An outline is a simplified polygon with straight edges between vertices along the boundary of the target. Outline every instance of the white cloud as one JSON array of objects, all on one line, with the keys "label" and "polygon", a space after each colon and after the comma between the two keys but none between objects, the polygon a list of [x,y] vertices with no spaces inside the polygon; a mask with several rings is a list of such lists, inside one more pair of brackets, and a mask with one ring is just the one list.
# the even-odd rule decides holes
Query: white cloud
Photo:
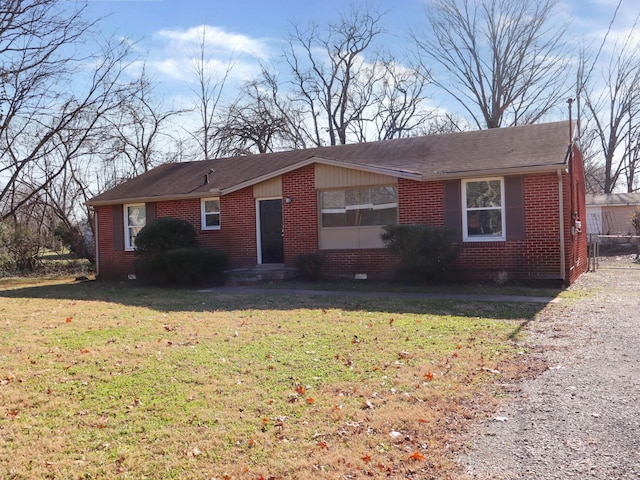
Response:
[{"label": "white cloud", "polygon": [[204,53],[205,69],[212,78],[221,80],[231,66],[227,79],[228,83],[240,83],[256,76],[260,70],[260,63],[269,60],[271,48],[269,40],[253,38],[246,35],[229,32],[219,27],[207,25],[201,25],[183,29],[164,29],[155,33],[150,40],[138,47],[147,48],[147,57],[145,61],[148,71],[163,83],[192,83],[197,81],[194,71],[194,60],[202,56],[201,45],[204,38]]},{"label": "white cloud", "polygon": [[237,56],[247,55],[263,61],[268,58],[268,46],[265,40],[255,39],[242,34],[227,32],[223,29],[219,27],[206,25],[201,25],[182,30],[161,30],[156,34],[159,39],[168,42],[167,47],[175,51],[192,51],[200,48],[200,44],[204,38],[205,48],[209,51],[228,56],[230,55]]}]

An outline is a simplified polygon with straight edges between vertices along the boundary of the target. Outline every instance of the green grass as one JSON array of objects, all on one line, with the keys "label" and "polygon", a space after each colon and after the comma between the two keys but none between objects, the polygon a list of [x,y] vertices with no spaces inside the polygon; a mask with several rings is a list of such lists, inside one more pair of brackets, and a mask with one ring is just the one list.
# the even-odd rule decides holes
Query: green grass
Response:
[{"label": "green grass", "polygon": [[537,314],[536,305],[358,298],[269,295],[239,295],[145,288],[127,284],[87,282],[78,284],[67,279],[33,279],[23,282],[14,279],[0,282],[0,474],[4,478],[346,478],[453,478],[456,470],[453,454],[467,425],[493,408],[495,369],[505,369],[516,355],[513,333]]}]

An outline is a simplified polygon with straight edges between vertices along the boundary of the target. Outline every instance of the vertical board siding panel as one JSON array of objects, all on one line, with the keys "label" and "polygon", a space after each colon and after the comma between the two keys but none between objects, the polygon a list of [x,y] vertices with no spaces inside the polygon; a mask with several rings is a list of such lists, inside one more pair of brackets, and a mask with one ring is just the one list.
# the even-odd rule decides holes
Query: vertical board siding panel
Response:
[{"label": "vertical board siding panel", "polygon": [[505,211],[506,235],[507,241],[516,240],[525,240],[524,206],[523,180],[522,176],[509,176],[505,178]]},{"label": "vertical board siding panel", "polygon": [[461,194],[461,180],[444,181],[444,225],[456,231],[455,241],[462,241],[462,217]]},{"label": "vertical board siding panel", "polygon": [[154,202],[150,202],[145,204],[145,208],[146,222],[147,224],[153,220],[156,219],[156,203]]},{"label": "vertical board siding panel", "polygon": [[113,247],[114,251],[124,251],[124,208],[122,204],[112,205],[112,214],[113,236]]}]

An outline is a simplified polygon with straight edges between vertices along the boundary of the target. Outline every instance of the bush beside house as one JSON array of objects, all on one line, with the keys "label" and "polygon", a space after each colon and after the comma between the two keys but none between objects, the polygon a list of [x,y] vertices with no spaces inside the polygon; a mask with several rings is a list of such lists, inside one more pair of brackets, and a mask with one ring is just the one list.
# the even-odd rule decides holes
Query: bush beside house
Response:
[{"label": "bush beside house", "polygon": [[188,221],[171,217],[162,217],[153,220],[140,230],[135,240],[137,258],[134,262],[134,269],[137,279],[147,284],[160,284],[173,283],[183,285],[207,282],[218,283],[222,281],[224,270],[227,264],[227,255],[222,251],[209,248],[202,248],[197,245],[195,228]]},{"label": "bush beside house", "polygon": [[446,227],[437,227],[421,224],[408,225],[388,225],[383,227],[382,239],[388,249],[400,258],[402,265],[400,276],[411,280],[419,279],[432,281],[442,279],[452,263],[458,256],[461,250],[461,245],[454,241],[455,231]]}]

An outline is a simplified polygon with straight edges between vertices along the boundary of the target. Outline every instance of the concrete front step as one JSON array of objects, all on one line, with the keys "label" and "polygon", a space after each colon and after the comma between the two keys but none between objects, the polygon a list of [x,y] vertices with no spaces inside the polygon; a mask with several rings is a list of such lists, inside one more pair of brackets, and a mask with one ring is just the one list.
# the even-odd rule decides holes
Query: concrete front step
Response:
[{"label": "concrete front step", "polygon": [[250,283],[272,281],[280,281],[297,277],[299,275],[297,269],[284,266],[280,264],[263,264],[250,268],[236,269],[230,270],[225,272],[225,285],[240,285]]}]

